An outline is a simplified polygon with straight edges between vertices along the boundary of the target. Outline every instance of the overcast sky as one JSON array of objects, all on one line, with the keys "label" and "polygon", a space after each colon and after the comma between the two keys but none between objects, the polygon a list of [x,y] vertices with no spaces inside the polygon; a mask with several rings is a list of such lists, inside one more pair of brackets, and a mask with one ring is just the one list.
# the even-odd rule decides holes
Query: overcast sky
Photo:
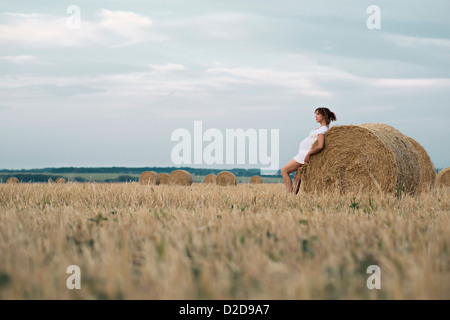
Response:
[{"label": "overcast sky", "polygon": [[[446,0],[424,1],[343,0],[339,1],[221,0],[164,0],[54,1],[17,0],[0,3],[0,168],[11,169],[75,166],[172,166],[171,152],[176,143],[171,141],[172,132],[181,127],[193,132],[194,120],[202,121],[203,129],[216,128],[225,134],[225,129],[279,129],[280,168],[297,153],[300,141],[316,126],[313,111],[319,106],[327,106],[338,115],[336,125],[381,122],[393,126],[423,145],[437,168],[450,166],[450,153],[447,142],[450,135],[450,2]],[[366,12],[369,5],[378,5],[381,10],[381,29],[369,29],[366,22],[371,14]],[[66,11],[71,4],[80,7],[81,29],[70,29],[66,24],[74,15]],[[219,165],[214,167],[224,168],[256,166]]]}]

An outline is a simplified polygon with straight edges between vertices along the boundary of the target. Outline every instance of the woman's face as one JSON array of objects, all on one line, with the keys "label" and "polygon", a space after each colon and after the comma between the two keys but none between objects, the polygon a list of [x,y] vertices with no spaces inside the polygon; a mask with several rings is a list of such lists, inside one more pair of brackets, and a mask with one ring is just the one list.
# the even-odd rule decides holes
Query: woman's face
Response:
[{"label": "woman's face", "polygon": [[317,110],[315,114],[316,122],[320,123],[324,118],[323,114],[322,116]]}]

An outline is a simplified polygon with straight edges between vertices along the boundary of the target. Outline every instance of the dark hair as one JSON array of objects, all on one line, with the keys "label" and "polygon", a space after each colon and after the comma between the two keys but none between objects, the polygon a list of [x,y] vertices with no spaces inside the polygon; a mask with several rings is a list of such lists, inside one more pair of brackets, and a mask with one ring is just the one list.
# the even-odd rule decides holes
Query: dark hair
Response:
[{"label": "dark hair", "polygon": [[315,114],[317,112],[325,117],[325,118],[327,125],[329,125],[331,121],[336,121],[337,119],[335,113],[334,113],[327,108],[325,107],[320,107],[315,110]]}]

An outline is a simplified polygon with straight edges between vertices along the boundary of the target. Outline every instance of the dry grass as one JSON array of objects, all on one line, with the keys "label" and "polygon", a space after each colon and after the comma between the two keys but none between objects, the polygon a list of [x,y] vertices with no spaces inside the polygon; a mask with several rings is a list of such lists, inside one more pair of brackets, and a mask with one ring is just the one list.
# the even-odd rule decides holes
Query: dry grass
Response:
[{"label": "dry grass", "polygon": [[[240,185],[229,187],[201,184],[186,186],[149,186],[143,189],[138,183],[120,184],[26,184],[0,185],[0,299],[307,299],[450,299],[449,245],[450,241],[450,188],[440,188],[415,196],[355,194],[288,194],[282,184]],[[373,264],[381,267],[381,290],[369,290],[366,286],[366,267]],[[68,290],[66,268],[73,263],[81,267],[81,290]]]},{"label": "dry grass", "polygon": [[66,179],[61,177],[60,177],[56,179],[55,182],[55,183],[59,184],[63,184],[66,183]]}]

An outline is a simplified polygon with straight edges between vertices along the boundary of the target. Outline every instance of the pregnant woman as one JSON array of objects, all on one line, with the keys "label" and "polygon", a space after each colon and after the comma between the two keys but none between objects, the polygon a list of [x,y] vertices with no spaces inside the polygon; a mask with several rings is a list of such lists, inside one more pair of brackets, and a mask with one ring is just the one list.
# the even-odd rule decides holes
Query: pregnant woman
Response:
[{"label": "pregnant woman", "polygon": [[[308,137],[301,141],[298,154],[285,165],[281,170],[284,182],[289,193],[294,192],[290,173],[296,171],[294,178],[295,194],[297,194],[301,183],[297,173],[297,169],[304,164],[309,162],[310,155],[317,153],[324,148],[324,134],[329,128],[330,121],[336,121],[336,115],[327,108],[323,107],[315,109],[315,114],[316,122],[320,123],[320,127],[315,129],[310,132]],[[318,144],[315,148],[311,149],[312,145],[318,139]]]}]

